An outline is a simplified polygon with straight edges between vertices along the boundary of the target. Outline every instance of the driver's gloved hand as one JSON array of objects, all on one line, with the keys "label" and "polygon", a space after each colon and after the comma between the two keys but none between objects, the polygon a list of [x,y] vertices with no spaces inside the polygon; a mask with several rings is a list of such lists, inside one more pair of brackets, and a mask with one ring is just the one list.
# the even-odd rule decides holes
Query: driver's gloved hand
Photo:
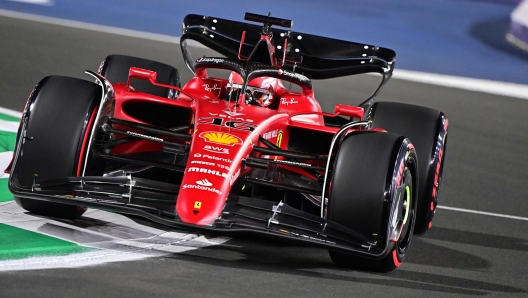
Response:
[{"label": "driver's gloved hand", "polygon": [[250,91],[246,90],[246,94],[245,101],[246,104],[251,105],[260,106],[260,104],[258,102],[253,96]]}]

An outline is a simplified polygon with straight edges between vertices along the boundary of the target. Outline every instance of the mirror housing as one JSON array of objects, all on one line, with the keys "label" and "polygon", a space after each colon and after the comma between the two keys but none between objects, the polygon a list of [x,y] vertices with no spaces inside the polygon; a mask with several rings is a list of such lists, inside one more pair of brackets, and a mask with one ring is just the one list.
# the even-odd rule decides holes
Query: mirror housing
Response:
[{"label": "mirror housing", "polygon": [[157,75],[158,74],[154,71],[144,69],[135,67],[131,67],[129,70],[127,85],[128,90],[130,90],[130,80],[133,78],[150,81],[151,83],[155,84]]},{"label": "mirror housing", "polygon": [[364,114],[364,109],[360,107],[341,104],[336,104],[334,111],[335,116],[339,115],[362,119],[362,118]]}]

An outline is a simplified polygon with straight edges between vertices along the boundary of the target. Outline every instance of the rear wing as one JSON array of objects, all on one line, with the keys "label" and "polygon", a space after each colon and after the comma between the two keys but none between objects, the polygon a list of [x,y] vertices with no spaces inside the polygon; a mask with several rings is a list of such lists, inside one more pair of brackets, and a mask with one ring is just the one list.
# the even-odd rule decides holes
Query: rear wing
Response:
[{"label": "rear wing", "polygon": [[[296,32],[279,28],[271,28],[268,22],[268,28],[276,57],[284,57],[282,68],[303,74],[311,79],[326,79],[350,75],[373,72],[382,74],[385,81],[391,77],[396,54],[393,50],[386,48]],[[187,46],[187,39],[194,40],[217,52],[229,58],[247,60],[261,38],[263,33],[263,26],[212,17],[191,14],[184,17],[181,41],[181,48],[186,63],[190,70],[194,72],[195,62]],[[246,19],[252,21],[268,21],[269,17],[260,16],[264,20],[259,20],[258,15],[246,14]],[[293,24],[281,19],[276,19],[276,22],[270,24],[288,27]]]}]

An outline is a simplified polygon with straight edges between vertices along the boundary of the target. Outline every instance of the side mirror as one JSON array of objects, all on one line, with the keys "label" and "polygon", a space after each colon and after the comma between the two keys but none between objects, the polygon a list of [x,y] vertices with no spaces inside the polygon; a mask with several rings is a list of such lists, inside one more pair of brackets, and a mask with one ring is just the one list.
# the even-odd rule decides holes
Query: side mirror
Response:
[{"label": "side mirror", "polygon": [[336,104],[334,111],[334,114],[337,115],[349,116],[350,117],[362,119],[362,118],[364,114],[364,109],[360,107],[355,106],[351,106],[340,104]]},{"label": "side mirror", "polygon": [[183,91],[181,88],[174,86],[164,84],[156,83],[157,72],[153,71],[139,68],[135,67],[131,67],[129,70],[127,85],[128,91],[130,91],[130,81],[132,78],[149,81],[152,85],[175,90],[188,96],[191,100],[195,99],[189,94]]},{"label": "side mirror", "polygon": [[135,67],[131,67],[129,70],[127,85],[127,86],[130,91],[130,80],[133,78],[150,81],[153,85],[156,81],[157,73],[154,71],[139,68]]}]

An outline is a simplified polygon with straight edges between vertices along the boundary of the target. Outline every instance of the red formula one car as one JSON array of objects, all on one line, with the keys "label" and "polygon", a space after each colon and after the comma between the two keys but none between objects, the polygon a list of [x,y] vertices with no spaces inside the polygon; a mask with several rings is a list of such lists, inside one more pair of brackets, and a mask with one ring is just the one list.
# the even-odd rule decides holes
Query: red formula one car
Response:
[{"label": "red formula one car", "polygon": [[[292,27],[289,20],[247,13],[246,20],[263,23],[258,25],[190,14],[184,19],[181,47],[185,62],[195,76],[181,88],[178,70],[166,64],[129,56],[111,55],[102,62],[98,73],[87,71],[97,82],[58,76],[45,77],[33,90],[23,113],[13,160],[7,171],[10,175],[9,187],[19,205],[31,212],[47,216],[70,218],[81,216],[88,207],[142,217],[165,226],[226,235],[250,234],[328,248],[333,261],[340,266],[386,272],[398,267],[406,255],[414,232],[422,233],[430,227],[436,206],[445,150],[448,122],[443,113],[432,109],[400,103],[373,102],[374,96],[390,77],[394,66],[395,52],[390,49],[294,32],[271,27]],[[325,113],[315,98],[311,79],[326,79],[370,72],[381,74],[382,81],[375,94],[358,106],[337,104],[333,113]],[[219,53],[219,57],[192,58],[187,40],[194,40]]]}]

